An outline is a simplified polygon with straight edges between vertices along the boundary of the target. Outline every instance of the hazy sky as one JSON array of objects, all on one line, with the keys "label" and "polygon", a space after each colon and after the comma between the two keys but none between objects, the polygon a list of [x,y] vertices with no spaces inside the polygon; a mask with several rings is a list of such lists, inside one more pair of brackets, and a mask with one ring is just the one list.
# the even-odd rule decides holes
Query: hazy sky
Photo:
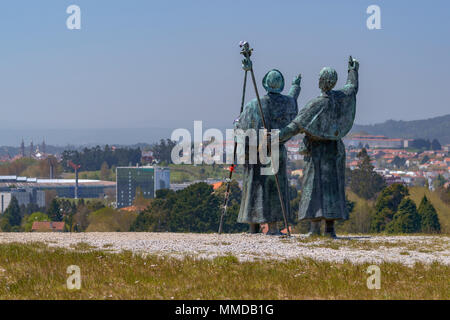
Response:
[{"label": "hazy sky", "polygon": [[[348,54],[360,60],[360,90],[358,95],[356,123],[363,124],[381,122],[388,119],[407,120],[428,118],[449,113],[450,36],[449,1],[335,1],[222,1],[76,0],[42,0],[38,1],[6,0],[0,3],[0,109],[0,129],[34,128],[94,128],[193,127],[193,120],[203,120],[207,127],[229,127],[239,110],[243,72],[240,66],[239,40],[248,40],[255,49],[253,59],[258,84],[269,69],[278,68],[287,80],[286,92],[294,75],[301,71],[303,78],[299,107],[319,94],[318,73],[323,66],[333,66],[339,73],[338,88],[345,83]],[[71,3],[81,7],[81,30],[67,30],[66,25],[66,9]],[[372,3],[381,7],[381,30],[368,30],[366,26],[366,9]],[[249,99],[255,97],[249,86]]]}]

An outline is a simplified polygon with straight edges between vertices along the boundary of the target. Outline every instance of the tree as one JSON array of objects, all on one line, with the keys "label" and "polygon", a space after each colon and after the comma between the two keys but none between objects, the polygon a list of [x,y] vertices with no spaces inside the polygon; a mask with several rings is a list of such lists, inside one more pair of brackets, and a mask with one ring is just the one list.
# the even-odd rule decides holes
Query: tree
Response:
[{"label": "tree", "polygon": [[411,147],[419,149],[428,150],[430,150],[431,146],[431,144],[429,140],[421,139],[414,139],[411,143]]},{"label": "tree", "polygon": [[65,231],[72,232],[74,229],[74,219],[75,213],[70,212],[72,213],[66,214],[63,218],[63,220],[65,224]]},{"label": "tree", "polygon": [[[241,200],[241,190],[239,186],[239,184],[234,178],[231,182],[230,187],[230,194],[228,200],[229,204],[230,203],[234,201],[240,204]],[[227,183],[223,183],[220,187],[215,190],[215,194],[218,195],[222,200],[223,198],[224,200],[227,187]]]},{"label": "tree", "polygon": [[62,214],[65,225],[66,231],[73,232],[74,216],[77,211],[77,208],[74,202],[70,201],[66,199],[63,199],[59,201],[60,210]]},{"label": "tree", "polygon": [[75,223],[74,230],[78,232],[82,232],[86,230],[86,229],[89,225],[89,215],[91,211],[89,209],[84,203],[82,205],[79,200],[79,203],[77,207],[77,211],[74,216],[74,221]]},{"label": "tree", "polygon": [[446,187],[448,188],[442,188],[439,190],[438,191],[441,199],[444,203],[449,204],[450,204],[450,186]]},{"label": "tree", "polygon": [[110,180],[111,172],[109,168],[108,163],[105,161],[104,161],[101,166],[100,171],[100,179],[105,181]]},{"label": "tree", "polygon": [[396,212],[398,208],[399,204],[400,204],[404,197],[409,196],[409,191],[408,187],[402,184],[395,183],[389,186],[382,190],[380,194],[377,199],[375,206],[377,212],[379,212],[385,208],[389,208],[392,212]]},{"label": "tree", "polygon": [[133,205],[137,208],[138,212],[143,211],[150,203],[150,199],[145,198],[142,190],[141,187],[137,187],[135,193],[135,198],[133,202]]},{"label": "tree", "polygon": [[392,221],[386,226],[386,230],[390,233],[412,233],[419,232],[421,228],[421,218],[418,212],[415,204],[412,200],[408,198],[404,198],[399,205],[398,210],[394,215]]},{"label": "tree", "polygon": [[[240,203],[236,202],[237,201],[232,201],[228,206],[226,214],[224,218],[223,227],[223,232],[228,233],[237,233],[244,232],[248,230],[248,226],[247,224],[237,223],[237,219],[239,214],[240,208]],[[217,232],[217,230],[216,230],[212,230],[210,231]]]},{"label": "tree", "polygon": [[52,189],[53,190],[45,190],[45,202],[47,211],[50,206],[50,205],[55,198],[57,197],[57,193],[56,190]]},{"label": "tree", "polygon": [[65,150],[62,155],[64,169],[73,173],[73,169],[67,165],[68,160],[70,160],[74,163],[79,164],[83,170],[92,171],[100,170],[103,163],[106,162],[108,167],[117,166],[128,166],[130,163],[134,165],[140,163],[141,157],[141,152],[140,148],[132,149],[134,148],[117,148],[113,149],[107,145],[103,149],[99,146],[91,148],[85,148],[81,151],[71,150]]},{"label": "tree", "polygon": [[170,189],[158,189],[160,190],[156,190],[155,194],[155,198],[160,199],[165,199],[169,197],[170,196],[175,196],[175,191],[174,191]]},{"label": "tree", "polygon": [[370,232],[370,226],[372,215],[374,214],[374,210],[373,206],[370,201],[362,200],[355,202],[351,201],[347,199],[347,208],[349,212],[349,219],[345,221],[338,221],[336,224],[336,231],[348,233],[366,233]]},{"label": "tree", "polygon": [[3,232],[11,232],[11,228],[12,228],[10,224],[9,223],[8,219],[4,216],[0,218],[0,231]]},{"label": "tree", "polygon": [[98,200],[90,200],[92,201],[87,201],[86,204],[87,208],[92,212],[100,210],[100,209],[105,208],[105,206],[103,202]]},{"label": "tree", "polygon": [[21,210],[17,199],[13,196],[11,199],[10,203],[4,213],[1,219],[0,223],[0,227],[2,231],[19,231],[21,223],[22,218],[21,214]]},{"label": "tree", "polygon": [[129,231],[136,232],[159,232],[168,231],[168,224],[169,212],[166,200],[159,198],[157,198],[152,200],[148,207],[144,211],[140,212],[138,216],[131,226]]},{"label": "tree", "polygon": [[47,214],[40,212],[34,212],[29,216],[27,217],[24,229],[25,229],[26,232],[30,232],[32,230],[32,226],[35,221],[49,221],[49,218]]},{"label": "tree", "polygon": [[391,221],[394,215],[393,211],[386,207],[380,211],[376,211],[375,213],[372,217],[370,221],[370,232],[374,232],[376,233],[385,231],[386,227]]},{"label": "tree", "polygon": [[[244,224],[237,223],[237,219],[239,214],[241,199],[242,192],[237,181],[233,179],[230,186],[230,193],[228,201],[228,205],[223,225],[223,232],[230,233],[243,232],[247,230],[247,226]],[[220,204],[219,211],[221,215],[223,208],[222,205],[224,201],[227,185],[227,184],[223,183],[214,193],[220,198]],[[291,186],[290,190],[292,199],[294,193],[297,194],[297,192],[295,188]]]},{"label": "tree", "polygon": [[376,201],[375,206],[375,212],[371,218],[370,227],[370,232],[380,232],[385,231],[386,227],[392,220],[394,215],[398,209],[399,205],[404,198],[409,195],[409,191],[407,187],[401,184],[392,184],[382,190]]},{"label": "tree", "polygon": [[172,163],[171,155],[172,151],[172,150],[177,143],[176,142],[169,139],[163,140],[165,139],[161,139],[160,142],[151,146],[151,151],[152,151],[155,158],[156,159],[160,162],[164,162],[169,164]]},{"label": "tree", "polygon": [[48,210],[47,211],[48,216],[51,220],[52,221],[58,221],[56,222],[62,221],[63,217],[61,210],[61,208],[58,200],[57,199],[53,199],[49,206]]},{"label": "tree", "polygon": [[425,155],[420,162],[420,164],[424,164],[428,162],[430,159],[428,155]]},{"label": "tree", "polygon": [[406,160],[403,158],[401,158],[397,156],[395,156],[391,163],[394,167],[399,168],[401,168],[405,166]]},{"label": "tree", "polygon": [[439,189],[443,187],[445,185],[446,181],[446,180],[440,173],[433,182],[433,185],[435,189]]},{"label": "tree", "polygon": [[31,203],[31,201],[29,204],[25,206],[23,204],[21,207],[21,216],[24,217],[25,215],[29,215],[35,212],[37,212],[44,208],[40,208],[36,203]]},{"label": "tree", "polygon": [[220,198],[214,194],[212,186],[206,183],[195,183],[177,192],[175,199],[169,199],[170,215],[169,224],[169,231],[174,232],[215,232],[218,228],[221,203]]},{"label": "tree", "polygon": [[441,228],[437,212],[432,204],[424,194],[418,209],[418,212],[421,217],[421,230],[426,233],[440,233]]},{"label": "tree", "polygon": [[437,139],[433,139],[431,143],[431,149],[434,150],[441,150],[442,148],[440,143]]},{"label": "tree", "polygon": [[22,218],[20,212],[21,212],[19,204],[17,199],[13,196],[9,205],[5,211],[4,215],[7,217],[11,226],[18,226],[21,224],[21,220]]},{"label": "tree", "polygon": [[366,149],[363,148],[359,153],[358,156],[359,159],[358,166],[354,171],[350,171],[350,189],[359,196],[365,199],[371,199],[380,191],[385,187],[385,182],[382,176],[381,176],[374,171],[374,167],[372,166],[370,158],[367,153]]},{"label": "tree", "polygon": [[[162,190],[156,194],[156,198],[151,200],[150,204],[138,217],[131,227],[130,231],[141,231],[160,232],[164,231],[175,232],[217,232],[225,193],[225,185],[214,191],[211,185],[202,182],[193,184],[182,190],[175,192],[168,190]],[[232,182],[230,198],[227,213],[224,220],[224,232],[241,232],[245,230],[247,226],[236,222],[237,216],[239,212],[240,198],[240,190],[237,182]]]},{"label": "tree", "polygon": [[137,214],[133,212],[126,212],[117,210],[107,207],[101,209],[90,214],[88,219],[89,221],[89,225],[86,230],[86,232],[125,232],[129,231],[131,226],[135,220],[137,216]]}]

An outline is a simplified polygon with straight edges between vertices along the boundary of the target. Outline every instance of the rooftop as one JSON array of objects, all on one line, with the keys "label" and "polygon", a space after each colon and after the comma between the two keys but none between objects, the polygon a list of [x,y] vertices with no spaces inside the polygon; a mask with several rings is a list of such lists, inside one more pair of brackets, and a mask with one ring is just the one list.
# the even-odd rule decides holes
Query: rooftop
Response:
[{"label": "rooftop", "polygon": [[43,232],[60,231],[60,232],[64,230],[64,227],[65,223],[63,222],[59,222],[39,221],[34,221],[32,227],[32,231]]},{"label": "rooftop", "polygon": [[[0,176],[0,187],[9,187],[13,185],[20,188],[31,187],[36,187],[57,186],[61,187],[66,186],[71,186],[75,184],[75,179],[46,179],[32,178],[13,176]],[[81,186],[109,186],[113,187],[117,184],[112,181],[107,181],[87,179],[79,179],[77,183]]]}]

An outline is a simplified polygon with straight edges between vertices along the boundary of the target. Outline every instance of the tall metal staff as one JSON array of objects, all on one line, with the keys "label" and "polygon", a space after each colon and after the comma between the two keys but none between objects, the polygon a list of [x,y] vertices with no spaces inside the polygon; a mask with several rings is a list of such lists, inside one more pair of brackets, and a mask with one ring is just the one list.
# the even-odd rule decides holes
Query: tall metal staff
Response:
[{"label": "tall metal staff", "polygon": [[[251,74],[253,84],[257,100],[261,118],[264,129],[268,132],[268,128],[265,119],[259,95],[252,65],[250,58],[252,50],[250,47],[248,42],[241,42],[240,46],[242,47],[241,53],[247,60],[246,62],[248,67]],[[289,236],[291,236],[288,223],[285,205],[283,198],[279,181],[278,172],[274,175],[280,202],[283,216],[285,227]],[[234,169],[234,161],[233,164],[230,168],[230,180],[227,187],[227,193],[225,199],[225,203],[229,202],[228,201],[228,195],[230,187],[232,173]],[[223,232],[222,231],[223,217],[226,211],[226,206],[224,206],[224,210],[222,214],[220,223],[219,228],[219,233]],[[241,109],[241,113],[242,113],[244,101],[245,90],[245,86],[247,75],[247,69],[245,75],[243,95]],[[234,160],[236,156],[237,141],[235,142],[234,149]],[[248,51],[247,55],[243,54]]]},{"label": "tall metal staff", "polygon": [[[234,144],[233,158],[233,162],[229,169],[229,176],[227,182],[227,187],[224,202],[222,214],[220,220],[219,228],[218,233],[221,234],[223,230],[223,219],[226,214],[229,198],[230,193],[232,176],[235,169],[236,158],[237,148],[237,141],[235,141]],[[250,59],[251,54],[253,49],[250,48],[247,42],[242,42],[241,40],[240,47],[242,48],[240,53],[244,56],[245,59]],[[242,98],[241,103],[240,114],[242,114],[244,106],[245,100],[246,87],[248,71],[246,69],[245,71]]]}]

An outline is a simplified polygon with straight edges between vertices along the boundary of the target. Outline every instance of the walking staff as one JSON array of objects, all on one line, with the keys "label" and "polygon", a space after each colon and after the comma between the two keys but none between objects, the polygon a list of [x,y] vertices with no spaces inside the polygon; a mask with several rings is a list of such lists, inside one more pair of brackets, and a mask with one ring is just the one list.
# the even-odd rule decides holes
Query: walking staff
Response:
[{"label": "walking staff", "polygon": [[[236,165],[237,141],[235,141],[234,144],[233,158],[233,162],[229,169],[229,176],[227,182],[227,187],[224,202],[222,214],[220,220],[219,228],[218,233],[221,234],[223,230],[223,219],[226,214],[229,198],[231,186],[232,176],[235,169]],[[249,47],[248,43],[241,41],[240,46],[242,48],[240,53],[244,56],[244,60],[250,58],[252,51]],[[246,87],[248,71],[246,69],[245,71],[242,98],[241,102],[240,115],[243,111],[245,100]]]},{"label": "walking staff", "polygon": [[[244,55],[243,65],[246,76],[248,71],[250,71],[255,92],[258,106],[259,113],[261,118],[262,125],[266,132],[271,129],[267,125],[264,115],[259,94],[257,87],[251,60],[250,58],[253,48],[252,50],[247,42],[241,42],[240,45],[242,49],[240,53]],[[286,209],[279,181],[278,172],[274,174],[278,195],[280,201],[285,227],[289,236],[290,236],[289,224],[288,223]],[[221,217],[221,222],[219,228],[219,234],[222,230],[223,218],[225,213],[226,207],[224,207],[223,213]],[[234,162],[230,169],[230,178],[235,165]],[[234,157],[234,161],[236,157],[236,149],[237,143],[235,141]],[[228,200],[228,194],[226,194],[225,202],[229,201]],[[243,110],[243,103],[241,109],[241,114]],[[229,185],[226,189],[229,190]],[[230,181],[227,182],[230,184]],[[245,95],[245,88],[244,93]],[[244,102],[244,95],[243,100]]]}]

